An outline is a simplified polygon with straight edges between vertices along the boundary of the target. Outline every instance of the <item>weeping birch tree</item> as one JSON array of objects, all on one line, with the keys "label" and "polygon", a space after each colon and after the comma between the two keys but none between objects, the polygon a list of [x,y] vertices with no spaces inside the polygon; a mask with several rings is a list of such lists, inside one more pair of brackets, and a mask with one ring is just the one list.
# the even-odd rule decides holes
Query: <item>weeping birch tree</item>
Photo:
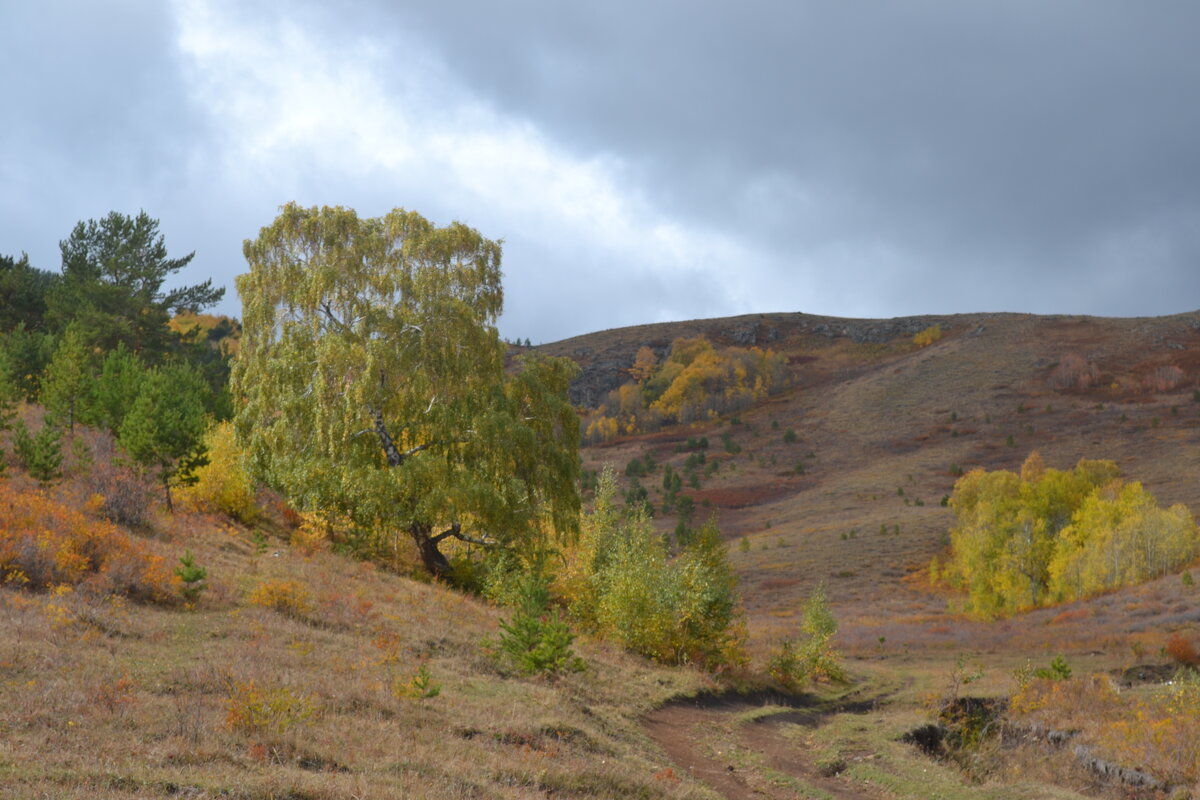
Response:
[{"label": "weeping birch tree", "polygon": [[244,314],[241,350],[232,375],[238,410],[234,425],[259,474],[302,510],[338,512],[376,535],[410,537],[429,573],[446,577],[451,567],[439,545],[452,538],[526,552],[578,528],[578,421],[565,393],[577,367],[568,360],[528,355],[505,371],[505,348],[494,325],[502,307],[501,244],[458,222],[439,228],[416,213],[397,209],[380,218],[362,218],[344,207],[304,208],[291,204],[243,250],[251,269],[237,279]]}]

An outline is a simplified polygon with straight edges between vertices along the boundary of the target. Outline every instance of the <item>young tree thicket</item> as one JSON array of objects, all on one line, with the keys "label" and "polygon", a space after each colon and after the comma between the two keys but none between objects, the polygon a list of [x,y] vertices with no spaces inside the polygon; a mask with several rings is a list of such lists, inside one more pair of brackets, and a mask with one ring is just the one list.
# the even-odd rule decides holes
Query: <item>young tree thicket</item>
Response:
[{"label": "young tree thicket", "polygon": [[301,510],[346,515],[360,535],[395,543],[397,535],[410,537],[426,569],[433,575],[451,576],[451,565],[440,545],[453,539],[481,542],[496,550],[536,551],[551,537],[573,533],[578,524],[578,421],[565,393],[577,367],[568,360],[529,355],[518,357],[513,372],[505,372],[505,347],[494,327],[502,306],[500,244],[457,222],[439,228],[416,213],[397,209],[380,218],[362,218],[347,208],[304,208],[291,203],[243,249],[251,269],[236,282],[244,305],[243,335],[232,379],[240,403],[235,426],[257,472]]},{"label": "young tree thicket", "polygon": [[32,455],[57,452],[57,428],[72,432],[79,422],[108,429],[137,464],[155,474],[165,488],[169,507],[171,486],[188,483],[191,468],[203,461],[202,437],[210,415],[227,416],[228,357],[218,349],[193,341],[169,325],[171,313],[194,312],[219,300],[224,290],[204,284],[165,291],[162,282],[191,262],[192,255],[171,260],[156,221],[143,212],[133,217],[114,212],[99,220],[80,222],[62,243],[62,275],[56,275],[32,268],[26,259],[0,258],[0,357],[8,374],[4,391],[11,394],[7,409],[17,397],[45,405],[48,426],[35,437],[26,435],[27,468],[53,478],[58,464]]},{"label": "young tree thicket", "polygon": [[727,347],[717,348],[703,336],[676,339],[667,355],[662,361],[648,346],[640,348],[629,371],[633,381],[609,393],[604,403],[583,421],[584,439],[590,443],[609,440],[619,434],[649,431],[669,422],[688,423],[742,410],[787,385],[786,357],[768,349]]},{"label": "young tree thicket", "polygon": [[663,663],[695,663],[711,668],[739,663],[743,658],[744,634],[736,580],[725,545],[714,522],[709,521],[693,534],[674,557],[640,505],[630,510],[620,503],[616,475],[608,468],[600,476],[593,507],[584,514],[578,539],[563,550],[563,565],[554,585],[580,627]]},{"label": "young tree thicket", "polygon": [[837,631],[837,622],[829,608],[827,594],[823,585],[818,585],[812,592],[803,610],[800,637],[783,639],[768,661],[767,672],[786,688],[795,690],[811,681],[822,679],[843,683],[847,677],[832,643],[833,638]]},{"label": "young tree thicket", "polygon": [[1007,471],[975,470],[958,479],[950,503],[957,515],[946,563],[930,566],[934,579],[967,590],[969,610],[990,617],[1089,596],[1109,589],[1141,582],[1178,568],[1200,554],[1200,533],[1190,512],[1181,504],[1163,510],[1139,482],[1123,482],[1113,461],[1081,460],[1073,470],[1047,469],[1036,451],[1026,460],[1020,475]]}]

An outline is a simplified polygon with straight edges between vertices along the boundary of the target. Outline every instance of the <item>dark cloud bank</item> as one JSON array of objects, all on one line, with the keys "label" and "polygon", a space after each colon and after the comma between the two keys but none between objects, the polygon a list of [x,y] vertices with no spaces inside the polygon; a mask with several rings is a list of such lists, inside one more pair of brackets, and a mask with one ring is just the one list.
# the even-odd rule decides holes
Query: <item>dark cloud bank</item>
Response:
[{"label": "dark cloud bank", "polygon": [[[483,232],[508,239],[508,331],[538,340],[655,319],[780,310],[872,316],[993,310],[1139,315],[1177,312],[1200,306],[1200,122],[1199,5],[1181,2],[851,3],[485,3],[451,0],[438,3],[354,3],[334,15],[322,7],[261,4],[240,15],[245,24],[271,27],[286,18],[352,54],[368,43],[376,54],[381,82],[404,66],[405,46],[416,39],[440,60],[448,74],[497,115],[526,122],[563,152],[582,160],[601,157],[619,164],[620,189],[684,228],[724,237],[755,257],[716,276],[698,270],[694,277],[655,275],[634,257],[610,265],[587,257],[568,264],[531,229]],[[83,2],[0,10],[0,44],[23,71],[0,84],[8,119],[0,133],[0,177],[8,190],[0,208],[0,253],[28,250],[42,266],[56,267],[54,245],[76,219],[143,207],[160,217],[174,251],[196,249],[221,281],[236,273],[240,239],[254,234],[286,199],[265,185],[261,197],[233,197],[204,181],[213,133],[206,109],[189,100],[188,71],[175,48],[176,18],[158,3],[118,3],[103,10]],[[385,197],[387,186],[355,187],[360,196]],[[331,177],[330,193],[355,195]],[[420,199],[396,198],[392,204],[420,208]]]}]

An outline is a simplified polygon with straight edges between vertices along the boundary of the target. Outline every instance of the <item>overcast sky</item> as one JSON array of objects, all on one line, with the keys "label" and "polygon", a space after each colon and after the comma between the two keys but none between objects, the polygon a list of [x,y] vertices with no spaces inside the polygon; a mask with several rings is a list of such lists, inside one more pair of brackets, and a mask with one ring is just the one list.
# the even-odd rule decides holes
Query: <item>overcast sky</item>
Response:
[{"label": "overcast sky", "polygon": [[772,311],[875,317],[995,310],[1137,316],[1200,308],[1200,3],[1184,0],[813,2],[384,0],[336,3],[136,0],[0,2],[0,254],[27,252],[39,268],[59,269],[58,244],[78,220],[143,209],[159,219],[171,254],[198,253],[183,282],[213,278],[230,289],[219,311],[241,314],[231,278],[246,269],[240,248],[288,202],[350,206],[369,217],[403,206],[442,224],[456,218],[505,243],[505,336],[543,341],[628,324]]}]

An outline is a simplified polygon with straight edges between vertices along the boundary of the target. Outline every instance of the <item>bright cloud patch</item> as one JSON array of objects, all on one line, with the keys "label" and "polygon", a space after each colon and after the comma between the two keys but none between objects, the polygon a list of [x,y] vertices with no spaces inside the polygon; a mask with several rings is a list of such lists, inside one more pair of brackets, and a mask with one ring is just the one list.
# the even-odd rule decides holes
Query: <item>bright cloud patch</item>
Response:
[{"label": "bright cloud patch", "polygon": [[[276,200],[355,205],[361,213],[381,213],[392,205],[408,206],[442,222],[459,217],[489,236],[508,239],[509,296],[528,288],[545,293],[548,304],[568,301],[554,296],[556,285],[568,289],[576,281],[561,281],[562,270],[604,270],[606,282],[650,271],[655,280],[690,283],[678,308],[661,296],[630,323],[707,311],[727,313],[749,307],[737,280],[718,285],[759,259],[725,236],[690,230],[652,209],[629,185],[629,169],[614,157],[580,157],[564,151],[528,121],[504,117],[452,81],[436,57],[411,41],[340,40],[316,35],[292,21],[240,19],[219,4],[196,0],[179,5],[179,46],[187,58],[196,102],[210,111],[222,142],[217,148],[229,181],[263,183],[289,193]],[[384,207],[368,208],[346,198],[356,181],[391,187]],[[574,316],[574,325],[606,327],[614,323],[610,309],[597,308],[593,324]],[[521,243],[536,244],[541,263],[521,263]],[[712,308],[693,308],[698,293],[712,299]],[[547,332],[562,335],[585,331],[587,327]]]}]

